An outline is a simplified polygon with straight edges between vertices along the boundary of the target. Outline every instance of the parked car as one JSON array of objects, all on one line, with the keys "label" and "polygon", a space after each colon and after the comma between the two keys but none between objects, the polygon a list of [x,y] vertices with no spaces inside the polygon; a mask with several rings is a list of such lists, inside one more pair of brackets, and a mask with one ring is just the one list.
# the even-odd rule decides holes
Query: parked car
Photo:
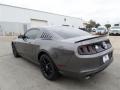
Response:
[{"label": "parked car", "polygon": [[103,35],[108,33],[108,30],[106,28],[102,27],[98,27],[96,30],[96,34]]},{"label": "parked car", "polygon": [[112,26],[109,32],[109,35],[120,35],[120,27],[118,26],[114,26],[113,28]]},{"label": "parked car", "polygon": [[68,27],[42,27],[40,28],[32,28],[27,31],[24,35],[20,35],[17,39],[12,41],[12,47],[13,53],[15,57],[19,57],[20,56],[25,58],[36,64],[40,65],[40,68],[43,75],[46,79],[50,80],[54,80],[58,78],[60,74],[65,75],[76,77],[84,77],[93,75],[103,70],[108,66],[110,65],[110,64],[113,60],[113,51],[112,46],[109,40],[106,36],[97,36],[89,34],[89,33],[82,30],[77,29]]}]

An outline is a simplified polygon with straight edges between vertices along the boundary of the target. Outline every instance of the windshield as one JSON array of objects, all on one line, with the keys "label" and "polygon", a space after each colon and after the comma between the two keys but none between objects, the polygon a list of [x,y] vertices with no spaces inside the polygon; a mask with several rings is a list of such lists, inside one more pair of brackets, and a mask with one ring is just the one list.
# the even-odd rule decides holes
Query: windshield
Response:
[{"label": "windshield", "polygon": [[90,34],[89,33],[79,29],[69,28],[58,28],[60,29],[57,28],[55,29],[50,30],[52,31],[61,37],[65,39],[76,37],[83,36],[92,35]]}]

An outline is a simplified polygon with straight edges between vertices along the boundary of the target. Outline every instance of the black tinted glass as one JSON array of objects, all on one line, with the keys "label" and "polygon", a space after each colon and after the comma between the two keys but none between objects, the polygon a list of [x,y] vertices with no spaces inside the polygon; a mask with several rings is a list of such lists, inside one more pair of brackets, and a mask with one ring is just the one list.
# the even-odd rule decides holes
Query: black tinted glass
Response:
[{"label": "black tinted glass", "polygon": [[82,36],[91,35],[90,33],[89,35],[89,33],[79,29],[69,28],[67,29],[52,29],[52,31],[60,36],[65,39],[70,38]]}]

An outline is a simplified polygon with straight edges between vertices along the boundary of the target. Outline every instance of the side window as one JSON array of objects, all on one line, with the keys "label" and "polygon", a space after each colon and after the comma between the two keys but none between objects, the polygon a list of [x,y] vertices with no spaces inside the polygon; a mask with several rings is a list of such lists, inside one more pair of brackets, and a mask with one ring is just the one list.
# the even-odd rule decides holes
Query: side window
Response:
[{"label": "side window", "polygon": [[38,37],[39,34],[40,36],[40,30],[30,30],[26,32],[25,35],[25,37],[26,35],[28,39],[34,39]]},{"label": "side window", "polygon": [[44,31],[43,31],[40,38],[45,39],[52,39],[52,34],[48,32]]}]

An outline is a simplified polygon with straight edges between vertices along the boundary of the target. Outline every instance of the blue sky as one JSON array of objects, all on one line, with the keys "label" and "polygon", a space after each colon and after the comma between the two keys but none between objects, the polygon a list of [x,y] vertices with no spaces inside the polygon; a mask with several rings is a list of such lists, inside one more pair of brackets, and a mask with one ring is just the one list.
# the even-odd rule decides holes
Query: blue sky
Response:
[{"label": "blue sky", "polygon": [[92,19],[103,24],[106,23],[115,23],[120,22],[120,14],[119,12],[120,8],[119,3],[120,5],[120,0],[0,0],[0,3],[5,4],[16,6],[27,8],[34,9],[42,11],[44,11],[60,14],[70,16],[78,17],[83,19],[88,20]]}]

